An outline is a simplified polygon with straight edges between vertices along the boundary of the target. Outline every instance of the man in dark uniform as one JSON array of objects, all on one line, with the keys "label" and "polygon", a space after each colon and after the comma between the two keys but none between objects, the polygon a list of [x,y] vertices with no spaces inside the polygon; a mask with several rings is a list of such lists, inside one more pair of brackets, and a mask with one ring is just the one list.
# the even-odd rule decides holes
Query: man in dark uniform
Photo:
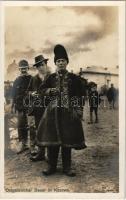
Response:
[{"label": "man in dark uniform", "polygon": [[19,63],[19,69],[21,73],[20,76],[17,77],[13,84],[12,91],[12,112],[13,112],[17,111],[18,115],[18,131],[19,145],[19,149],[17,153],[21,153],[26,150],[28,149],[28,143],[27,145],[28,139],[28,121],[26,109],[24,105],[24,99],[27,92],[27,89],[30,83],[32,76],[28,74],[29,65],[27,61],[25,60],[21,60]]},{"label": "man in dark uniform", "polygon": [[86,147],[85,142],[83,130],[81,120],[83,110],[82,101],[83,89],[83,85],[80,77],[72,73],[69,73],[66,68],[69,62],[68,56],[65,48],[61,45],[56,45],[54,49],[54,55],[55,53],[54,61],[57,67],[57,72],[50,75],[45,82],[44,86],[47,90],[47,92],[50,98],[50,102],[45,110],[40,122],[37,135],[37,141],[39,145],[48,147],[48,160],[49,158],[48,164],[49,164],[47,169],[43,171],[43,174],[47,176],[56,173],[58,154],[61,146],[62,157],[63,171],[67,176],[76,176],[75,172],[71,169],[71,149],[73,148],[77,150],[82,149]]},{"label": "man in dark uniform", "polygon": [[35,57],[35,64],[32,66],[36,67],[36,68],[38,72],[34,77],[32,77],[31,83],[29,87],[30,92],[31,90],[31,95],[34,102],[31,102],[34,104],[29,115],[34,116],[35,124],[35,128],[33,123],[30,127],[31,137],[32,137],[31,144],[31,155],[30,160],[35,161],[33,162],[43,160],[45,159],[45,147],[38,148],[37,152],[36,149],[36,131],[39,125],[39,123],[45,109],[44,104],[42,106],[42,102],[40,106],[38,105],[37,101],[41,100],[40,94],[39,93],[39,89],[44,83],[44,82],[49,75],[50,72],[49,71],[47,64],[48,59],[44,58],[43,55],[38,55],[40,56]]}]

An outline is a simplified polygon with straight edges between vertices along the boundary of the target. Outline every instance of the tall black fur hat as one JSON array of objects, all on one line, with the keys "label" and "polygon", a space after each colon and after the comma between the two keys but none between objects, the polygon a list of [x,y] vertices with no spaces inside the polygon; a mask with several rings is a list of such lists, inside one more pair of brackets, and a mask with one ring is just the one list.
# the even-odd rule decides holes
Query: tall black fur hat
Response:
[{"label": "tall black fur hat", "polygon": [[55,53],[54,58],[54,62],[55,64],[57,60],[60,59],[66,59],[67,61],[67,63],[69,63],[69,59],[65,48],[63,48],[65,47],[59,44],[57,44],[54,48],[54,55]]}]

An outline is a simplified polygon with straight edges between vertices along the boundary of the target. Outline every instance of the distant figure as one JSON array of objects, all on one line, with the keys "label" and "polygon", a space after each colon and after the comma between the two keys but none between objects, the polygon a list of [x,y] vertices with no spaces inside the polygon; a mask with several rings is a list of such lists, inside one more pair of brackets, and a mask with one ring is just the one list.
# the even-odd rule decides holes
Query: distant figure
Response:
[{"label": "distant figure", "polygon": [[100,90],[100,95],[103,96],[107,96],[107,93],[108,89],[107,85],[103,85]]},{"label": "distant figure", "polygon": [[110,107],[110,109],[113,108],[114,109],[115,108],[116,94],[116,90],[113,84],[110,85],[112,86],[108,89],[107,96]]},{"label": "distant figure", "polygon": [[98,93],[97,88],[97,84],[93,83],[95,84],[92,84],[92,85],[89,92],[89,99],[90,113],[90,122],[87,123],[92,124],[93,122],[93,110],[95,114],[95,123],[98,123],[98,106],[100,102],[99,94]]}]

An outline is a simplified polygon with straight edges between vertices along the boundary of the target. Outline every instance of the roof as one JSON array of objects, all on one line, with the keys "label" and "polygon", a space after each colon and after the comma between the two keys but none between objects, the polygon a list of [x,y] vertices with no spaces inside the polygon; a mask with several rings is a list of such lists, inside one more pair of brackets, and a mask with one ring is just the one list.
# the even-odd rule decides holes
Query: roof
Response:
[{"label": "roof", "polygon": [[95,74],[110,75],[118,76],[118,72],[119,74],[118,70],[119,72],[118,67],[113,68],[109,69],[105,67],[99,66],[89,66],[84,69],[83,67],[81,74],[82,73]]}]

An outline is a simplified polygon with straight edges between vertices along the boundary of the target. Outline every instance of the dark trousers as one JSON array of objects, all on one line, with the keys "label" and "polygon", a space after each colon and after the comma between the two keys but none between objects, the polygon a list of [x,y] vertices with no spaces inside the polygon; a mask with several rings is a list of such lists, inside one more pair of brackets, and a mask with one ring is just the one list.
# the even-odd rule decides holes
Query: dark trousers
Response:
[{"label": "dark trousers", "polygon": [[34,123],[30,124],[30,139],[33,145],[37,144],[36,143],[36,130],[38,129],[39,123],[41,119],[41,115],[34,115]]},{"label": "dark trousers", "polygon": [[[35,116],[34,114],[35,123],[35,127],[33,126],[30,127],[30,139],[33,146],[37,145],[36,144],[36,131],[38,128],[40,121],[42,117],[42,115],[36,114]],[[38,156],[40,155],[40,156],[44,157],[45,155],[45,147],[39,147]]]},{"label": "dark trousers", "polygon": [[93,111],[95,114],[95,119],[97,122],[98,118],[98,107],[90,107],[90,120],[92,123],[93,119]]},{"label": "dark trousers", "polygon": [[[48,148],[48,157],[49,167],[53,169],[56,169],[57,165],[58,156],[60,147],[58,146],[51,146],[46,148]],[[71,148],[66,147],[62,147],[61,149],[62,159],[63,170],[65,171],[70,170],[71,166]]]},{"label": "dark trousers", "polygon": [[23,111],[18,111],[18,135],[19,141],[24,142],[22,143],[26,143],[28,138],[28,123],[27,114]]}]

